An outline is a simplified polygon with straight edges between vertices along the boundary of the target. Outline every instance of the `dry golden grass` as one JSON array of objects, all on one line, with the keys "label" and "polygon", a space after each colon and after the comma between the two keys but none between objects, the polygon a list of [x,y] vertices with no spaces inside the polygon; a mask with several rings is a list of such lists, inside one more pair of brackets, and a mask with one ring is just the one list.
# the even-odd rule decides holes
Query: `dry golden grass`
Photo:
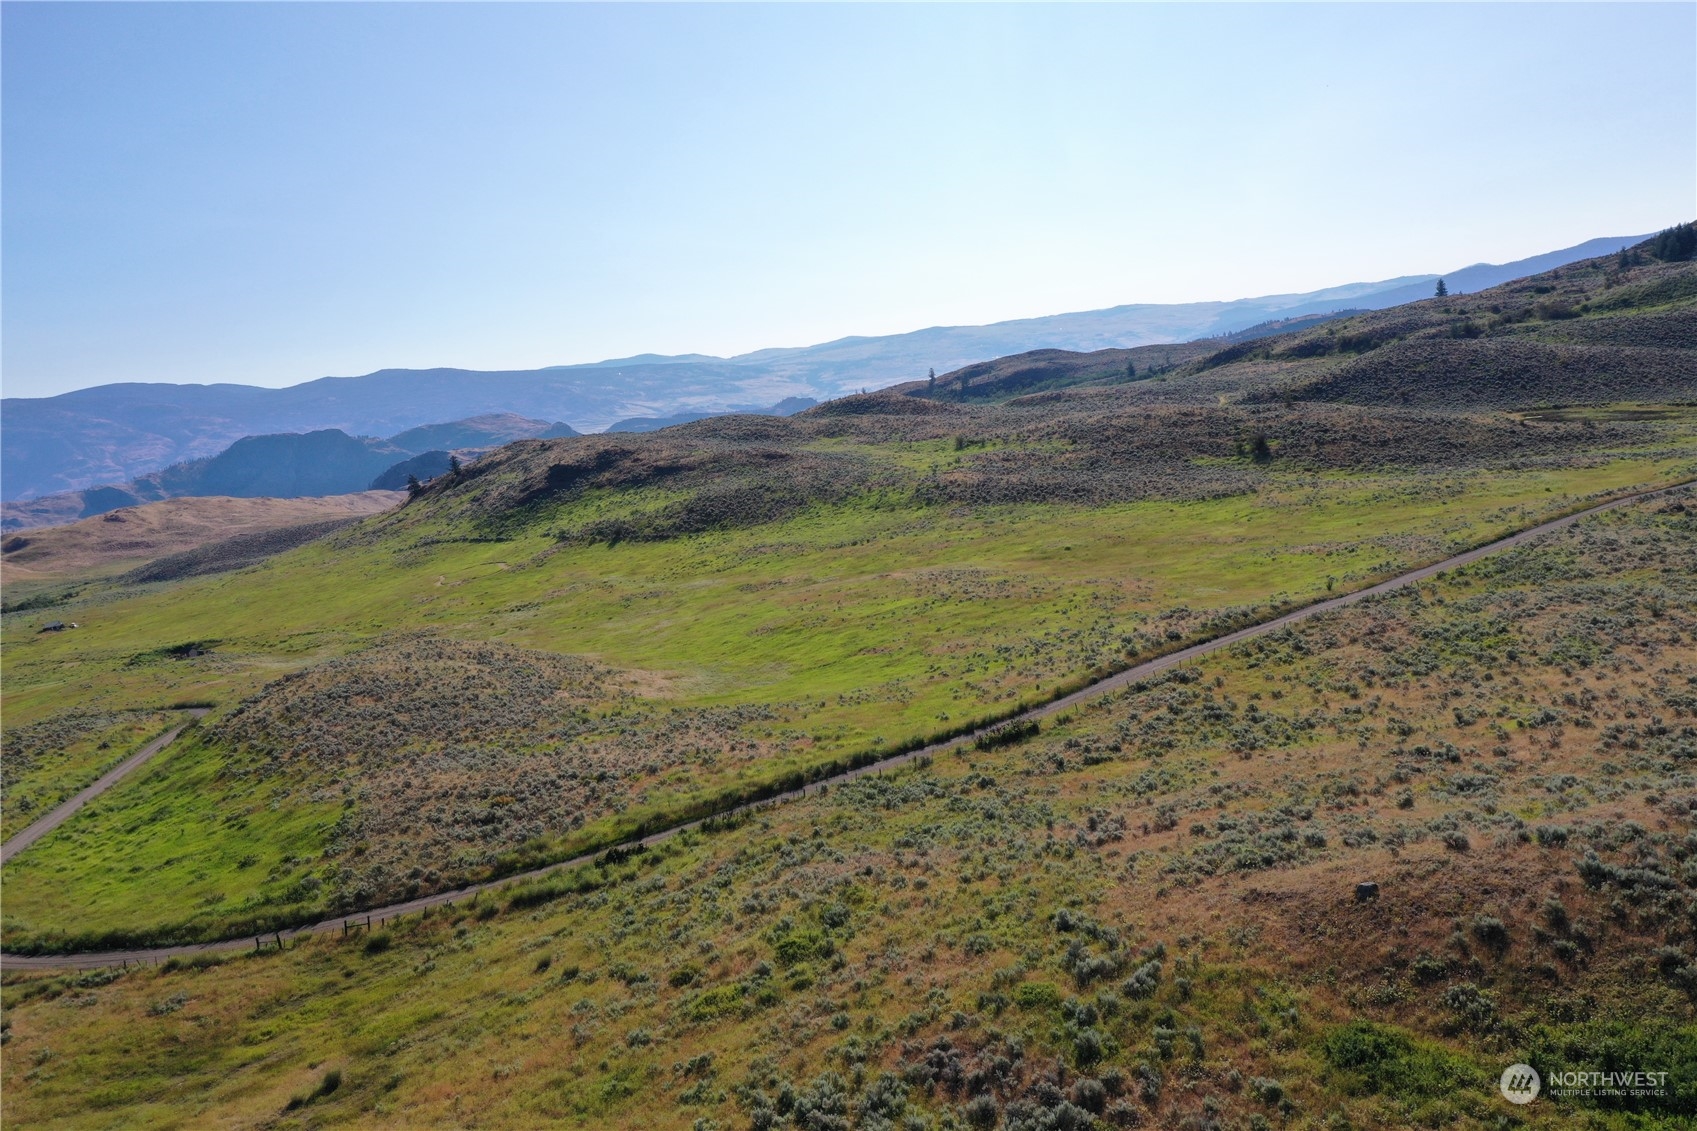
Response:
[{"label": "dry golden grass", "polygon": [[376,514],[394,507],[403,496],[395,492],[370,491],[351,495],[289,499],[213,497],[177,498],[117,510],[62,526],[33,529],[7,536],[0,562],[0,584],[66,580],[121,572],[164,556],[190,550],[238,535],[257,533],[295,525]]}]

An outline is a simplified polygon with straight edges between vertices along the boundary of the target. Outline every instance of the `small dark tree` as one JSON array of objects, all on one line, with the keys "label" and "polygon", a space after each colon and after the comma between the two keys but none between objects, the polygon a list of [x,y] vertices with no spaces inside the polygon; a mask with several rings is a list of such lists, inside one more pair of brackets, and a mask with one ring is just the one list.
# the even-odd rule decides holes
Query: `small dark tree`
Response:
[{"label": "small dark tree", "polygon": [[1251,445],[1251,459],[1257,463],[1266,463],[1272,460],[1272,452],[1267,438],[1261,434],[1257,434],[1253,439]]},{"label": "small dark tree", "polygon": [[415,498],[424,491],[424,484],[418,479],[416,475],[408,474],[406,482],[406,489],[409,495],[409,499]]},{"label": "small dark tree", "polygon": [[1128,380],[1135,378],[1137,371],[1134,361],[1128,359],[1126,364],[1125,375]]},{"label": "small dark tree", "polygon": [[927,387],[927,391],[928,395],[934,394],[936,389],[936,376],[934,368],[928,370]]},{"label": "small dark tree", "polygon": [[1436,297],[1446,297],[1448,293],[1447,285],[1444,279],[1441,278],[1437,281],[1434,293]]},{"label": "small dark tree", "polygon": [[450,455],[449,466],[449,470],[450,474],[457,478],[462,473],[462,464],[457,455]]}]

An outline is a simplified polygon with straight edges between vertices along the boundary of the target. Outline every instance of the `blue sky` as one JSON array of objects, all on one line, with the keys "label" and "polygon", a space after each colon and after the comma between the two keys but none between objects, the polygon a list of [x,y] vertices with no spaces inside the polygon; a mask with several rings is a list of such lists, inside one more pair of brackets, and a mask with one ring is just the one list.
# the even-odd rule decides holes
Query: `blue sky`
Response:
[{"label": "blue sky", "polygon": [[122,379],[283,384],[392,366],[534,367],[650,351],[718,353],[1141,302],[1223,299],[1505,261],[1603,236],[1655,230],[1697,214],[1697,5],[850,6],[8,3],[3,6],[3,366],[5,395],[41,395]]}]

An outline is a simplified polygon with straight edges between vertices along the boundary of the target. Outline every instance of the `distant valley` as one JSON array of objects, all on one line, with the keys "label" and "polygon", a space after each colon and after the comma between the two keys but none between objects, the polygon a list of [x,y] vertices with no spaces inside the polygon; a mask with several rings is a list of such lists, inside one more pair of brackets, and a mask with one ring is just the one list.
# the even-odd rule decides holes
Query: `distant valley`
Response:
[{"label": "distant valley", "polygon": [[183,462],[121,484],[67,492],[4,505],[4,529],[18,530],[70,522],[153,501],[184,497],[270,498],[289,499],[346,495],[371,490],[404,490],[409,474],[425,480],[448,469],[452,451],[474,455],[517,439],[562,437],[578,434],[567,425],[501,413],[408,430],[386,440],[350,436],[337,429],[247,436],[213,457]]},{"label": "distant valley", "polygon": [[[462,420],[416,427],[386,439],[351,436],[338,429],[245,436],[214,457],[182,462],[119,485],[107,485],[0,504],[0,528],[12,531],[67,523],[158,500],[189,497],[269,498],[286,499],[348,495],[368,491],[400,491],[448,472],[456,460],[467,461],[517,439],[552,439],[580,435],[568,424],[527,418],[511,413],[490,413]],[[608,432],[644,432],[725,414],[691,413],[671,417],[630,419],[614,423]],[[810,399],[794,398],[755,413],[785,415],[814,404]]]}]

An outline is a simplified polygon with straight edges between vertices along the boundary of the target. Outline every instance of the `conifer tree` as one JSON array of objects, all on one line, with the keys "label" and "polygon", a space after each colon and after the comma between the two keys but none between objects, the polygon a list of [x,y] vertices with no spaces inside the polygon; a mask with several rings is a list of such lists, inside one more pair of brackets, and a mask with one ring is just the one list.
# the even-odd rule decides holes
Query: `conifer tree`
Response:
[{"label": "conifer tree", "polygon": [[1664,262],[1677,262],[1691,259],[1697,252],[1697,223],[1686,223],[1661,231],[1654,239],[1651,245],[1651,254]]}]

